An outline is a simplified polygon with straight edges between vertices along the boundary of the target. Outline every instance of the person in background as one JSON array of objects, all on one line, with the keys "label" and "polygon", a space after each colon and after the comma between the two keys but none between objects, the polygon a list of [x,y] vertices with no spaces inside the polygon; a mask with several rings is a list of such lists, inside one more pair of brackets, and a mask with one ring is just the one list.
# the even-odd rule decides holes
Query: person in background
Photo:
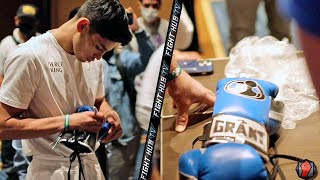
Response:
[{"label": "person in background", "polygon": [[[148,36],[150,36],[151,40],[156,48],[158,48],[165,43],[166,36],[169,23],[164,19],[159,16],[159,12],[162,6],[162,0],[140,0],[138,1],[141,13],[141,17],[138,18],[138,22],[139,26],[145,30]],[[184,51],[191,43],[193,38],[194,28],[193,24],[184,6],[182,6],[182,11],[180,17],[180,22],[183,21],[184,23],[183,27],[179,27],[179,33],[186,35],[184,37],[178,36],[180,39],[176,44],[180,44],[175,46],[176,48],[176,57],[180,57],[178,59],[184,60],[193,59],[202,59],[199,53],[195,51]],[[144,146],[145,146],[144,142],[146,137],[146,132],[144,127],[143,129],[141,138],[141,142],[139,149],[136,165],[134,179],[138,178],[139,173],[141,164],[141,160]],[[135,77],[135,89],[138,91],[141,87],[142,82],[144,77],[144,71]],[[130,46],[133,51],[137,51],[138,46],[135,38],[130,42]]]},{"label": "person in background", "polygon": [[[159,17],[159,11],[162,4],[162,0],[139,0],[139,5],[141,12],[141,17],[138,18],[138,23],[141,28],[145,30],[147,34],[150,38],[155,48],[159,48],[165,42],[168,26],[169,25],[168,21],[164,19]],[[181,36],[176,37],[181,39],[175,43],[179,43],[180,44],[175,46],[176,50],[176,55],[177,59],[182,60],[186,60],[190,59],[194,60],[201,59],[201,57],[199,53],[195,51],[183,51],[192,43],[194,31],[194,27],[192,22],[183,4],[180,17],[180,21],[183,21],[183,27],[178,27],[180,33],[187,35],[183,37]],[[143,78],[143,72],[136,77],[135,82],[136,89],[139,89],[139,87]],[[137,51],[138,45],[134,37],[130,43],[130,46],[133,51]]]},{"label": "person in background", "polygon": [[4,62],[8,56],[12,51],[16,49],[19,44],[25,42],[31,38],[32,37],[36,35],[37,31],[37,27],[39,23],[39,20],[37,16],[38,11],[37,7],[31,4],[22,4],[18,9],[16,15],[15,17],[14,15],[14,23],[16,27],[13,31],[12,35],[7,36],[1,41],[0,46],[0,84],[2,83],[3,77],[3,68]]},{"label": "person in background", "polygon": [[[163,43],[160,47],[155,50],[151,57],[147,67],[144,73],[146,73],[138,86],[136,86],[137,95],[136,106],[136,115],[140,125],[143,129],[147,130],[148,128],[153,100],[154,98],[155,88],[157,81],[157,77],[160,67],[164,45]],[[181,51],[177,50],[189,46],[191,42],[193,31],[195,29],[188,29],[189,25],[189,20],[191,20],[187,18],[183,18],[182,14],[186,13],[184,9],[182,9],[180,21],[174,48],[175,48],[174,53],[174,60],[172,64],[174,70],[178,66],[177,61],[181,59],[185,60],[191,57],[181,55]],[[185,130],[187,121],[186,119],[181,121],[179,120],[176,121],[176,131],[181,132]],[[181,113],[184,114],[182,119],[186,118],[184,113],[186,113],[191,105],[190,106],[184,107]],[[179,104],[183,100],[175,99]],[[196,85],[200,85],[197,82]],[[183,88],[184,84],[181,84]],[[211,92],[206,90],[205,92]],[[193,91],[190,89],[189,92]]]},{"label": "person in background", "polygon": [[[255,26],[257,14],[257,9],[262,0],[226,0],[227,9],[230,21],[230,40],[229,51],[233,47],[242,39],[246,37],[255,35]],[[286,38],[291,39],[290,32],[290,24],[281,16],[277,10],[276,0],[264,0],[265,9],[268,19],[268,27],[271,35],[280,40]]]},{"label": "person in background", "polygon": [[[125,45],[129,43],[132,37],[124,8],[117,0],[87,0],[80,8],[76,16],[59,27],[33,38],[22,44],[6,59],[4,67],[4,79],[0,91],[0,139],[22,139],[23,151],[28,155],[33,157],[27,172],[27,179],[65,179],[69,176],[72,180],[83,175],[87,179],[105,179],[94,153],[81,154],[77,162],[71,163],[70,156],[74,151],[59,142],[55,147],[52,143],[58,139],[60,133],[70,130],[77,130],[98,133],[105,120],[112,124],[108,134],[101,142],[109,142],[121,136],[122,131],[118,114],[109,106],[104,97],[103,74],[102,64],[98,61],[104,53],[111,50],[119,43]],[[75,113],[79,107],[84,105],[95,106],[99,112],[81,112]]]},{"label": "person in background", "polygon": [[[138,18],[138,23],[141,28],[145,30],[147,34],[150,38],[155,48],[157,48],[164,43],[166,38],[167,30],[169,23],[166,19],[164,19],[159,16],[159,12],[162,6],[162,0],[139,0],[138,2],[141,13],[141,17]],[[180,17],[180,18],[185,20],[184,21],[186,22],[185,31],[191,32],[193,33],[189,37],[184,37],[184,41],[183,46],[179,47],[179,50],[183,50],[187,48],[188,48],[192,41],[194,29],[194,26],[184,6],[183,7],[182,13]],[[133,39],[130,43],[130,45],[133,49],[134,51],[138,51],[138,46],[136,41],[134,37]]]},{"label": "person in background", "polygon": [[[215,94],[190,76],[189,74],[182,70],[180,74],[171,80],[167,83],[167,87],[169,94],[175,102],[177,111],[177,117],[175,123],[175,132],[183,132],[187,128],[188,120],[188,112],[192,104],[196,103],[200,103],[205,104],[209,107],[213,106],[215,99]],[[152,55],[149,62],[148,66],[146,68],[144,77],[140,88],[137,95],[136,111],[136,115],[140,125],[143,129],[147,130],[148,128],[155,91],[156,89],[157,79],[159,72],[163,50],[164,46],[160,46]],[[152,177],[159,180],[160,166],[160,142],[158,138],[157,140],[154,152],[152,164],[153,164],[152,171]],[[174,54],[171,64],[170,69],[170,73],[179,69],[177,61]],[[139,171],[141,166],[138,166]],[[138,165],[142,165],[139,162]]]},{"label": "person in background", "polygon": [[194,1],[196,0],[187,0],[189,1],[184,1],[183,5],[184,5],[191,20],[194,26],[194,31],[192,41],[188,48],[184,49],[187,51],[196,51],[200,53],[200,55],[202,51],[199,45],[198,34],[196,25],[195,10]]},{"label": "person in background", "polygon": [[[162,0],[139,0],[138,2],[141,14],[141,16],[137,20],[139,27],[141,27],[146,32],[154,46],[157,48],[165,41],[167,28],[169,23],[166,19],[164,19],[159,16],[159,12],[161,8],[162,2]],[[133,38],[133,39],[130,43],[130,45],[133,50],[134,51],[138,51],[138,46],[137,42],[135,38]]]},{"label": "person in background", "polygon": [[[213,106],[215,99],[215,94],[203,86],[184,71],[177,71],[181,68],[178,65],[177,60],[181,59],[180,51],[175,50],[173,58],[170,67],[170,74],[172,75],[174,71],[181,72],[167,83],[167,88],[170,95],[174,100],[177,110],[177,115],[175,127],[176,132],[182,132],[187,128],[188,120],[188,111],[192,104],[197,103],[201,103],[206,104],[208,108]],[[137,93],[136,108],[136,116],[141,128],[147,130],[150,122],[150,118],[157,82],[157,80],[159,73],[164,46],[163,44],[158,48],[157,48],[150,58],[149,62],[144,73],[140,86],[136,86]],[[193,31],[186,31],[186,26],[188,26],[188,21],[184,21],[187,20],[182,18],[180,20],[175,44],[175,48],[179,48],[190,45],[191,41],[187,44],[185,44],[185,37],[192,37]],[[152,178],[159,179],[160,174],[160,142],[158,138],[155,147],[152,164]],[[138,170],[140,170],[141,160],[137,165]],[[135,174],[135,179],[137,179],[139,174]],[[140,151],[144,149],[144,145],[140,150]],[[142,155],[141,158],[137,159],[142,159]]]},{"label": "person in background", "polygon": [[[7,36],[1,41],[0,46],[0,86],[3,80],[4,70],[4,63],[6,59],[9,55],[11,53],[17,48],[20,43],[24,43],[32,37],[39,34],[37,31],[37,27],[39,23],[38,14],[38,8],[31,4],[23,4],[19,6],[19,7],[14,18],[14,22],[16,27],[13,31],[12,35]],[[8,179],[13,179],[20,178],[20,170],[21,168],[26,170],[27,166],[23,166],[28,164],[28,159],[23,153],[21,147],[21,140],[2,140],[2,146],[1,151],[3,163],[3,171],[8,174]],[[22,174],[21,179],[26,179]]]},{"label": "person in background", "polygon": [[133,176],[136,158],[136,156],[140,141],[141,130],[135,116],[135,108],[136,94],[134,86],[134,78],[140,73],[144,71],[149,61],[149,59],[155,48],[143,29],[138,24],[136,15],[131,8],[127,8],[127,13],[132,13],[132,24],[129,26],[137,41],[139,46],[139,52],[133,52],[129,46],[114,49],[114,55],[109,59],[103,60],[104,70],[104,82],[106,95],[106,99],[114,110],[117,111],[122,121],[123,134],[120,138],[107,144],[107,148],[110,153],[108,157],[108,167],[110,180],[119,180],[128,179]]},{"label": "person in background", "polygon": [[320,63],[319,59],[320,55],[319,48],[320,50],[320,15],[319,11],[320,7],[320,0],[307,0],[303,1],[299,0],[278,0],[277,2],[279,6],[279,11],[284,17],[288,19],[292,19],[296,21],[298,25],[298,32],[300,40],[304,53],[304,54],[314,86],[317,92],[318,96],[320,96],[320,70],[319,72]]}]

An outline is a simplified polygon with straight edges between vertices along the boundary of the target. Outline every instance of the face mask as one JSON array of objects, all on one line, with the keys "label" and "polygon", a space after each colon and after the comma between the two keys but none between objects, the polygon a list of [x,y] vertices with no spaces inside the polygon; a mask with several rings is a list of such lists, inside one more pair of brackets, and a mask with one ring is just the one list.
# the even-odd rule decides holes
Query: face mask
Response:
[{"label": "face mask", "polygon": [[141,14],[143,18],[146,22],[150,22],[149,23],[154,21],[158,18],[159,12],[159,10],[151,8],[148,8],[142,7],[141,12]]},{"label": "face mask", "polygon": [[31,25],[27,23],[20,23],[18,27],[19,29],[25,36],[30,37],[34,36],[37,30],[36,26]]}]

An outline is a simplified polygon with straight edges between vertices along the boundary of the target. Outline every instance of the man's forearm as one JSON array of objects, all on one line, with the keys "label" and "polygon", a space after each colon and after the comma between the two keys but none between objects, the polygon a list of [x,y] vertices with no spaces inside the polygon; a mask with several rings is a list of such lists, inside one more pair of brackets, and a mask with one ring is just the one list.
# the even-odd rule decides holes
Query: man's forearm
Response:
[{"label": "man's forearm", "polygon": [[55,133],[63,131],[64,127],[64,116],[56,116],[58,117],[54,117],[39,119],[34,119],[30,118],[24,119],[15,118],[11,118],[0,124],[0,139],[28,139],[41,137],[51,135]]}]

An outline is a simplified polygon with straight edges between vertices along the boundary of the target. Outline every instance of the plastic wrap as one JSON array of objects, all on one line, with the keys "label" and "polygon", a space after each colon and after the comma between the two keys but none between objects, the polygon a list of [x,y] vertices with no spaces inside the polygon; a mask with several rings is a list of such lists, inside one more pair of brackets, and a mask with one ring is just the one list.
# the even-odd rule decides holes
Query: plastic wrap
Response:
[{"label": "plastic wrap", "polygon": [[285,105],[284,118],[282,125],[283,128],[287,129],[291,129],[295,128],[295,123],[294,121],[303,119],[307,117],[312,113],[319,110],[319,100],[317,96],[310,77],[304,57],[298,57],[296,53],[296,48],[286,40],[280,41],[271,36],[268,36],[263,38],[255,37],[247,37],[240,41],[230,52],[230,59],[225,69],[225,73],[226,77],[241,77],[256,78],[273,82],[279,86],[279,92],[276,100],[283,101]]}]

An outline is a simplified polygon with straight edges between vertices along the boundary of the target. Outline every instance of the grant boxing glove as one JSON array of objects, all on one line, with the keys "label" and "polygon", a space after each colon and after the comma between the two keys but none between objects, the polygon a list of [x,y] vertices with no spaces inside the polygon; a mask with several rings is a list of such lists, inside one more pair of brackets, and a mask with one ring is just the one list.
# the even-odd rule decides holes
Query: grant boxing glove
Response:
[{"label": "grant boxing glove", "polygon": [[265,168],[263,159],[261,157],[254,148],[246,144],[228,143],[218,144],[201,149],[194,149],[187,152],[181,155],[179,161],[179,174],[180,180],[195,180],[199,179],[204,180],[210,180],[215,179],[224,180],[228,180],[232,179],[237,180],[253,180],[257,179],[264,180],[268,179],[268,174]]},{"label": "grant boxing glove", "polygon": [[[271,131],[276,132],[280,126],[281,121],[270,121],[279,118],[277,117],[273,118],[269,117],[272,99],[278,94],[278,88],[275,84],[265,81],[255,79],[237,78],[227,78],[220,81],[217,86],[216,99],[213,114],[213,119],[211,123],[207,123],[204,128],[204,134],[201,138],[206,140],[203,145],[206,149],[195,164],[199,173],[189,173],[197,179],[268,179],[268,174],[264,162],[269,160],[267,151],[269,138],[266,126]],[[187,163],[179,163],[180,174],[189,174],[182,170],[187,168],[180,168],[182,164],[189,164]],[[189,152],[181,155],[181,159],[185,159]]]},{"label": "grant boxing glove", "polygon": [[257,79],[243,78],[226,78],[219,81],[216,92],[216,100],[213,111],[213,119],[209,137],[209,141],[205,142],[206,146],[217,143],[233,142],[237,143],[248,144],[252,146],[260,152],[267,161],[268,140],[269,136],[266,130],[270,123],[269,118],[269,114],[271,107],[271,102],[276,96],[278,92],[278,87],[273,83]]},{"label": "grant boxing glove", "polygon": [[264,180],[268,180],[268,173],[265,168],[263,160],[254,148],[246,144],[228,143],[223,144],[218,144],[208,147],[204,153],[201,157],[199,163],[199,179],[208,180],[216,179],[223,180],[257,180],[255,179]]},{"label": "grant boxing glove", "polygon": [[[284,104],[280,101],[273,100],[276,96],[279,90],[277,86],[273,83],[261,80],[246,78],[225,78],[218,83],[217,88],[217,100],[214,109],[213,115],[220,113],[238,115],[249,119],[253,119],[257,122],[266,126],[269,135],[275,134],[280,128],[281,123],[283,119]],[[221,97],[226,103],[217,103]],[[229,102],[233,102],[233,106],[229,106]],[[249,100],[245,100],[240,97],[246,97]],[[228,110],[237,107],[237,108],[230,111]],[[227,96],[222,94],[230,94]],[[238,96],[239,98],[232,99]],[[228,96],[233,94],[235,96]],[[260,101],[265,102],[261,104]],[[224,86],[224,88],[220,87]]]},{"label": "grant boxing glove", "polygon": [[204,149],[193,149],[181,155],[179,159],[179,172],[180,180],[197,179],[198,179],[199,167],[199,162],[203,153],[206,150]]},{"label": "grant boxing glove", "polygon": [[278,87],[273,83],[261,80],[245,78],[226,78],[219,81],[217,85],[216,96],[216,100],[213,111],[213,116],[216,116],[218,114],[229,114],[246,118],[257,122],[261,124],[266,125],[268,121],[269,117],[269,113],[271,105],[271,100],[275,98],[278,92]]}]

